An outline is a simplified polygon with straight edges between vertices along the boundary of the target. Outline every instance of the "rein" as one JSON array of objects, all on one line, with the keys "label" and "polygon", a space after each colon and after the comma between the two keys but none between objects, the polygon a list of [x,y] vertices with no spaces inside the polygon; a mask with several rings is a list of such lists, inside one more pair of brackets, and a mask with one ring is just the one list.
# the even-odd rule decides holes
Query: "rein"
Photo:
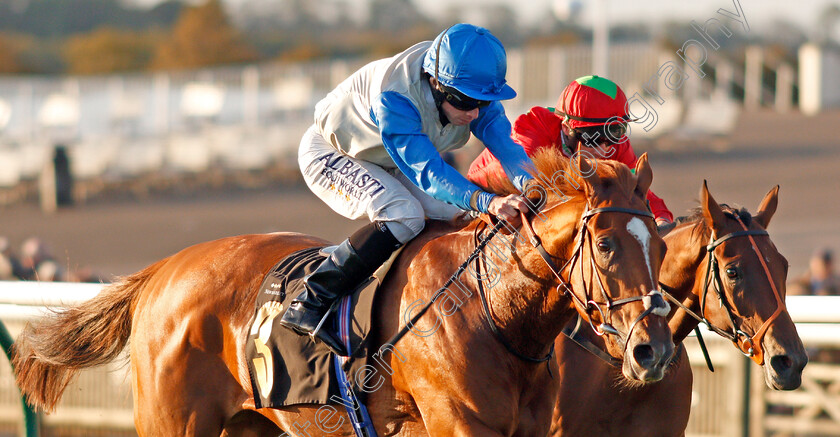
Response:
[{"label": "rein", "polygon": [[[769,269],[762,256],[753,237],[758,236],[770,236],[766,230],[749,230],[737,215],[732,215],[744,230],[733,232],[717,239],[712,235],[709,243],[706,247],[708,261],[704,279],[699,315],[692,311],[663,289],[663,294],[682,309],[694,319],[705,324],[708,329],[731,341],[747,356],[759,365],[764,365],[764,354],[761,345],[762,338],[772,322],[777,318],[786,307],[771,276]],[[714,250],[724,242],[737,237],[747,237],[750,241],[752,249],[757,255],[776,298],[777,307],[773,314],[766,320],[753,336],[751,336],[739,328],[732,311],[731,307],[723,296],[723,282],[720,275],[719,263]],[[704,314],[706,300],[712,279],[714,282],[714,289],[726,313],[732,327],[732,333],[713,326]]]},{"label": "rein", "polygon": [[505,222],[500,220],[496,223],[487,236],[480,240],[474,250],[469,256],[448,279],[444,285],[437,290],[430,301],[425,305],[421,309],[409,322],[380,348],[387,346],[393,347],[400,339],[406,335],[409,331],[438,299],[442,295],[448,290],[448,286],[455,282],[460,275],[465,271],[467,267],[479,254],[483,253],[483,249],[505,224]]},{"label": "rein", "polygon": [[[602,348],[594,343],[587,337],[581,334],[580,330],[582,325],[582,318],[579,314],[574,324],[567,324],[562,333],[570,340],[610,366],[616,369],[622,369],[622,360],[619,360],[605,352]],[[675,348],[672,357],[671,362],[672,366],[680,356],[684,347],[681,341]],[[701,346],[705,351],[705,344]]]},{"label": "rein", "polygon": [[[554,356],[554,343],[552,342],[548,352],[545,356],[538,358],[528,356],[521,353],[514,347],[499,329],[493,319],[490,311],[489,304],[484,291],[483,280],[479,278],[477,282],[477,289],[482,306],[483,314],[491,330],[500,342],[504,345],[507,350],[521,360],[532,363],[540,363],[549,361]],[[482,256],[476,259],[478,271],[480,276],[482,262],[486,257],[482,250]],[[479,232],[478,226],[476,229],[476,238],[478,238]],[[522,219],[525,219],[524,212],[521,212]],[[500,219],[498,223],[503,223]],[[550,365],[548,368],[550,374]]]},{"label": "rein", "polygon": [[[647,295],[630,297],[613,301],[605,291],[599,271],[592,258],[592,267],[598,278],[601,293],[607,303],[596,302],[590,295],[589,288],[585,286],[583,301],[574,292],[570,283],[563,278],[562,273],[568,266],[570,275],[582,253],[585,240],[589,232],[588,221],[597,214],[611,212],[637,215],[653,219],[653,213],[646,211],[616,207],[603,207],[585,211],[581,218],[580,237],[571,258],[559,269],[551,256],[545,249],[540,238],[535,232],[525,213],[520,211],[522,226],[528,235],[529,240],[559,282],[557,289],[564,295],[570,296],[577,307],[586,314],[593,308],[598,310],[605,322],[595,327],[591,318],[587,317],[589,323],[595,333],[600,336],[607,334],[615,335],[626,340],[632,333],[638,323],[650,314],[667,305],[658,291],[653,291]],[[447,289],[466,269],[473,260],[478,261],[479,255],[484,255],[483,250],[489,242],[507,223],[502,220],[498,220],[488,234],[480,238],[476,227],[476,247],[467,259],[446,282],[407,324],[382,346],[394,346],[428,310]],[[606,305],[607,313],[615,307],[637,301],[644,301],[646,309],[636,318],[626,336],[605,321],[608,319],[599,305]],[[481,301],[484,316],[492,332],[508,351],[523,361],[534,363],[543,363],[551,359],[554,353],[554,343],[545,356],[537,358],[527,356],[516,350],[498,328],[492,317],[483,287],[483,281],[479,279],[477,288]],[[580,270],[583,278],[583,267],[581,263]]]},{"label": "rein", "polygon": [[[606,303],[596,302],[589,292],[590,287],[584,285],[584,300],[580,299],[574,292],[570,283],[562,277],[562,273],[568,266],[570,278],[576,263],[581,257],[585,241],[590,232],[588,225],[588,221],[597,214],[610,212],[636,215],[653,219],[655,215],[647,211],[616,207],[604,207],[588,210],[581,216],[581,235],[575,248],[573,256],[560,268],[555,264],[550,254],[545,250],[540,239],[522,213],[523,228],[526,232],[530,241],[559,282],[557,289],[563,294],[571,297],[575,305],[583,312],[588,314],[592,308],[598,310],[604,323],[595,328],[591,318],[587,317],[588,322],[595,333],[600,336],[607,334],[623,337],[626,346],[626,340],[632,333],[638,323],[650,314],[667,305],[661,295],[655,290],[644,296],[636,296],[613,301],[606,292],[603,283],[598,266],[594,263],[594,257],[590,257],[591,266],[597,277],[600,291]],[[623,334],[606,321],[607,317],[600,305],[606,306],[607,313],[618,306],[637,301],[644,301],[646,309],[634,321],[627,335]],[[579,264],[582,279],[583,277],[583,265]],[[591,241],[589,247],[592,252]]]}]

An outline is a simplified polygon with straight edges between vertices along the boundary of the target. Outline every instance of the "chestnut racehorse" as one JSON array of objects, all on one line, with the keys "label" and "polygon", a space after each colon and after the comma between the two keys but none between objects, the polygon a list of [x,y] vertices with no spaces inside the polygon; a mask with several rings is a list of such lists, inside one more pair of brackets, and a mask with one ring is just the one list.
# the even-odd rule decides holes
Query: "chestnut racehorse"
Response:
[{"label": "chestnut racehorse", "polygon": [[[733,341],[735,345],[763,367],[766,384],[772,389],[793,390],[799,386],[807,357],[794,325],[784,305],[786,277],[789,263],[777,250],[765,230],[777,207],[778,186],[771,190],[762,201],[754,217],[745,211],[718,205],[704,184],[701,191],[702,207],[692,216],[678,220],[679,224],[664,237],[669,248],[660,274],[663,290],[675,299],[669,324],[674,334],[674,341],[680,343],[698,324],[698,319],[706,318],[716,332]],[[618,382],[616,369],[561,334],[556,343],[557,357],[560,367],[561,385],[551,436],[574,436],[589,435],[630,437],[683,436],[689,419],[692,391],[692,372],[684,348],[661,382],[633,386]]]},{"label": "chestnut racehorse", "polygon": [[[642,380],[660,379],[674,349],[657,286],[665,242],[658,236],[644,200],[653,175],[644,155],[633,173],[625,165],[602,161],[568,163],[559,153],[549,153],[535,159],[539,183],[530,187],[545,194],[545,203],[522,240],[514,235],[480,255],[483,267],[459,277],[459,291],[446,294],[413,327],[382,360],[374,360],[367,377],[367,405],[378,435],[429,435],[534,436],[548,433],[557,387],[557,367],[549,352],[562,327],[577,313],[583,313],[599,329],[619,334],[608,336],[606,348],[623,360],[626,377]],[[112,285],[88,302],[29,325],[17,340],[14,360],[19,386],[35,406],[52,410],[78,369],[108,362],[129,343],[136,429],[141,436],[279,435],[277,427],[295,435],[354,435],[348,420],[335,406],[298,405],[281,409],[255,409],[244,352],[259,283],[278,260],[299,249],[328,243],[302,234],[279,233],[232,237],[194,245]],[[426,302],[474,251],[477,232],[486,226],[483,221],[457,224],[434,222],[402,251],[380,289],[373,317],[373,344],[380,345],[399,331],[419,303]],[[541,243],[548,261],[528,241]]]}]

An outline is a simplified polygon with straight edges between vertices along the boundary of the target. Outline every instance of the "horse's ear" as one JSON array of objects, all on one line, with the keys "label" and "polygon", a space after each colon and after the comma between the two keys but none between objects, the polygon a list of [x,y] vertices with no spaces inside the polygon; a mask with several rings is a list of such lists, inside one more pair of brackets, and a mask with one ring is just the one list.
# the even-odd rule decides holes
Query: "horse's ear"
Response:
[{"label": "horse's ear", "polygon": [[587,158],[581,153],[577,154],[576,162],[571,164],[576,165],[579,172],[585,182],[595,191],[602,185],[601,180],[594,168],[589,162]]},{"label": "horse's ear", "polygon": [[704,180],[700,193],[702,210],[703,217],[707,226],[711,229],[718,229],[725,221],[725,216],[720,206],[712,196],[708,189],[706,180]]},{"label": "horse's ear", "polygon": [[757,213],[753,218],[766,229],[778,206],[778,201],[779,185],[777,185],[769,191],[765,196],[758,208]]},{"label": "horse's ear", "polygon": [[653,178],[652,170],[649,163],[646,151],[638,158],[635,168],[635,173],[637,177],[637,189],[645,196],[651,186]]}]

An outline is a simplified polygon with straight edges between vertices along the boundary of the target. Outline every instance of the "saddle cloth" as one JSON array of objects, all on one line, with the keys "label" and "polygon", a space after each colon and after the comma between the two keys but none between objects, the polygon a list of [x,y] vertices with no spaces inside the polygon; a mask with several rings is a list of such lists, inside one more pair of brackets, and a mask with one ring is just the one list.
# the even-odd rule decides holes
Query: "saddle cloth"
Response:
[{"label": "saddle cloth", "polygon": [[[339,384],[335,375],[335,361],[327,347],[307,336],[301,336],[274,322],[281,317],[288,305],[304,289],[303,278],[316,269],[325,257],[320,251],[322,247],[313,247],[294,252],[278,262],[262,282],[256,302],[256,311],[246,344],[246,356],[256,408],[274,408],[300,404],[326,404],[340,399]],[[349,375],[353,375],[367,363],[367,336],[370,330],[373,299],[380,280],[373,276],[369,281],[363,283],[355,293],[344,298],[351,300],[349,337],[352,351],[350,359],[344,361],[343,370]],[[351,386],[363,404],[364,390],[359,389],[354,378],[349,378]],[[335,311],[322,329],[337,329]]]}]

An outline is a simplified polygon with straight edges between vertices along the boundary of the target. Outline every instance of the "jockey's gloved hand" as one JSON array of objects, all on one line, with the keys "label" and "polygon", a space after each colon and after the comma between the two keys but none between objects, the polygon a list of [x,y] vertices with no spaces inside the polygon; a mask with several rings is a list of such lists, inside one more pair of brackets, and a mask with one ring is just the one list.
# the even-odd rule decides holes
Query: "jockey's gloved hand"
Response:
[{"label": "jockey's gloved hand", "polygon": [[514,227],[518,227],[521,223],[520,212],[528,212],[528,203],[522,196],[515,194],[511,194],[506,196],[496,196],[492,199],[488,208],[488,213],[498,218],[506,221]]}]

